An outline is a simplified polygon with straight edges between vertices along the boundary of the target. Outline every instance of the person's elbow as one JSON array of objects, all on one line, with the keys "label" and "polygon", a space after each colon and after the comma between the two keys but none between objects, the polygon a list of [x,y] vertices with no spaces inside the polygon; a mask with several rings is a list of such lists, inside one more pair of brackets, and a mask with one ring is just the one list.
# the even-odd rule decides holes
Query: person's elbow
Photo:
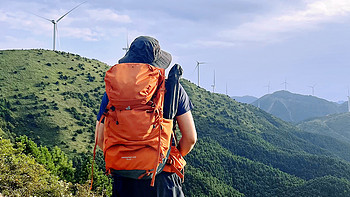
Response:
[{"label": "person's elbow", "polygon": [[190,152],[196,143],[197,141],[197,134],[196,130],[191,111],[186,112],[186,113],[176,117],[182,137],[179,144],[181,149],[180,151],[183,156]]},{"label": "person's elbow", "polygon": [[95,142],[98,146],[99,147],[101,148],[102,151],[103,149],[104,133],[103,135],[104,131],[104,124],[99,122],[100,121],[96,121],[95,136]]},{"label": "person's elbow", "polygon": [[189,145],[195,145],[197,141],[197,134],[195,129],[193,129],[195,130],[190,132],[194,134],[190,136],[188,136],[186,140]]}]

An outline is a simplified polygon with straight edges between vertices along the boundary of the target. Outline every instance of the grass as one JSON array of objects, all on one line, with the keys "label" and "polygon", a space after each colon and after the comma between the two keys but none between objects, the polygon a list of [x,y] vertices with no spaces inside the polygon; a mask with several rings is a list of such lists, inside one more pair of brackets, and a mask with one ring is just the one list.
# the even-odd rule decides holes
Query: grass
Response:
[{"label": "grass", "polygon": [[[91,149],[94,131],[95,115],[99,107],[100,100],[104,91],[104,84],[103,79],[105,71],[110,67],[99,61],[86,58],[73,54],[62,52],[36,49],[34,50],[10,50],[0,51],[0,98],[4,98],[11,103],[11,110],[15,112],[17,121],[15,130],[18,135],[24,134],[27,135],[36,141],[44,144],[53,146],[58,145],[67,152],[84,152]],[[66,110],[74,108],[74,115],[72,110]],[[71,139],[75,136],[75,140]]]}]

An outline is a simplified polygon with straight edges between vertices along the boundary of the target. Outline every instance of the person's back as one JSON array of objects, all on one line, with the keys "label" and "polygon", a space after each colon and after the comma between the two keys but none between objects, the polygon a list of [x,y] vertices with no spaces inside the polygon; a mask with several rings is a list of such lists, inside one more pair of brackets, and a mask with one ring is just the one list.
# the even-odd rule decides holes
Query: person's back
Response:
[{"label": "person's back", "polygon": [[[151,179],[137,179],[129,178],[116,174],[112,174],[114,179],[113,188],[113,196],[184,196],[182,189],[182,181],[177,174],[170,171],[166,172],[166,169],[156,176],[154,188],[151,185]],[[165,69],[170,65],[171,59],[171,55],[161,50],[157,40],[151,37],[142,36],[135,39],[131,45],[129,50],[123,58],[119,60],[119,63],[145,63],[156,67]],[[177,147],[182,156],[184,156],[190,152],[197,140],[197,136],[191,112],[193,107],[188,96],[180,84],[179,91],[179,95],[177,112],[175,118],[178,124],[182,136]],[[97,141],[97,145],[103,150],[104,137],[103,133],[104,127],[104,122],[100,123],[99,121],[109,102],[110,101],[106,93],[103,97],[99,113],[97,118],[95,134]]]}]

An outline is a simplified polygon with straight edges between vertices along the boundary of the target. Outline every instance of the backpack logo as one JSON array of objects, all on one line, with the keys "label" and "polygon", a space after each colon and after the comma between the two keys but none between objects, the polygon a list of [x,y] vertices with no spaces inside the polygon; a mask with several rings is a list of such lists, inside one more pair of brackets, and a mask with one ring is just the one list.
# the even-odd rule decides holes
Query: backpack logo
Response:
[{"label": "backpack logo", "polygon": [[132,160],[132,159],[136,159],[136,156],[128,156],[126,157],[121,157],[121,159]]}]

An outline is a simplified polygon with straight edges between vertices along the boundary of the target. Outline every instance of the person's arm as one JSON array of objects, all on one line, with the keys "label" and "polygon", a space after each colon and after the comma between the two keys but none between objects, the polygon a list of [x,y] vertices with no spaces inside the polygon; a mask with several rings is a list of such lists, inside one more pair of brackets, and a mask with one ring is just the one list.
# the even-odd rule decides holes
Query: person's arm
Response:
[{"label": "person's arm", "polygon": [[[95,130],[95,144],[97,138],[97,145],[103,150],[104,132],[104,121],[102,120],[100,124],[99,122],[100,120],[109,102],[109,101],[108,97],[106,93],[104,93],[101,103],[100,107],[99,112],[97,115],[97,118]],[[98,139],[97,137],[98,135]]]},{"label": "person's arm", "polygon": [[180,131],[182,135],[182,137],[178,145],[178,148],[182,156],[184,156],[188,154],[191,151],[195,144],[197,140],[197,134],[191,111],[189,111],[177,117],[176,117]]},{"label": "person's arm", "polygon": [[[99,123],[99,121],[96,121],[95,136],[95,143],[98,143],[96,144],[101,148],[99,149],[103,150],[104,132],[104,123]],[[97,139],[97,142],[96,141]]]}]

